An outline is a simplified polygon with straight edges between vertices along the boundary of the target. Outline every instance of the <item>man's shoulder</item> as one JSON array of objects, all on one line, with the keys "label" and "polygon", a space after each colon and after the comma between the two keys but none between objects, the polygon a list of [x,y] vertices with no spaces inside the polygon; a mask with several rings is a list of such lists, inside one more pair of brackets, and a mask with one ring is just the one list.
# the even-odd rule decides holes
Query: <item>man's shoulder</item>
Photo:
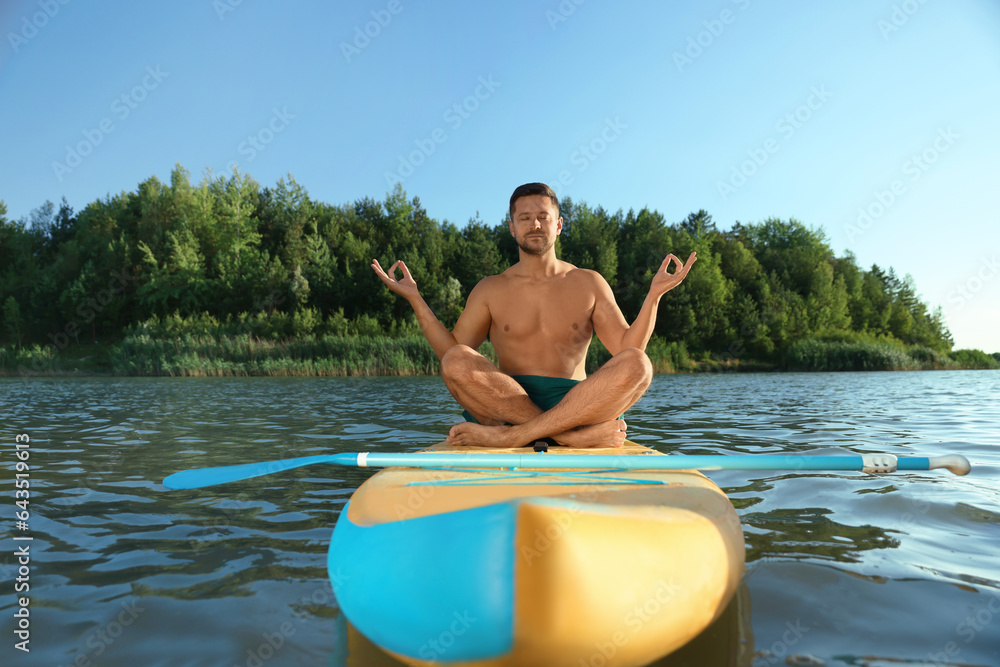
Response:
[{"label": "man's shoulder", "polygon": [[579,278],[587,278],[592,279],[595,277],[600,277],[600,274],[595,270],[577,267],[574,265],[567,263],[566,270],[567,277],[568,276]]},{"label": "man's shoulder", "polygon": [[499,274],[490,275],[483,278],[477,283],[476,288],[491,289],[501,289],[517,279],[519,265],[516,263],[507,268]]},{"label": "man's shoulder", "polygon": [[502,286],[505,281],[502,274],[498,274],[484,277],[474,286],[469,295],[470,300],[474,296],[479,299],[488,299],[491,294],[495,294]]},{"label": "man's shoulder", "polygon": [[480,290],[487,290],[495,288],[506,281],[505,274],[506,272],[497,274],[484,277],[476,284],[475,289]]},{"label": "man's shoulder", "polygon": [[597,284],[606,283],[606,281],[600,273],[591,269],[579,268],[569,264],[570,268],[566,274],[567,278],[593,284]]}]

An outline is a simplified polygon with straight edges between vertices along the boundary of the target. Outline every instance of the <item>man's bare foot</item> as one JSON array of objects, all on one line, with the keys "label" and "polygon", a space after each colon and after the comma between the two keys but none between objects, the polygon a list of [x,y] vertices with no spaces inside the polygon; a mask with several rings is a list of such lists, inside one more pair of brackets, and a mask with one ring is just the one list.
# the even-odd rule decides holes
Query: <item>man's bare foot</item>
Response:
[{"label": "man's bare foot", "polygon": [[525,443],[516,443],[510,434],[511,426],[491,426],[479,424],[472,422],[461,422],[451,427],[446,442],[451,445],[502,448],[510,448],[524,445]]},{"label": "man's bare foot", "polygon": [[619,447],[623,446],[626,436],[626,422],[622,419],[617,419],[580,427],[557,435],[552,437],[558,444],[576,448]]},{"label": "man's bare foot", "polygon": [[[531,443],[516,441],[516,436],[510,426],[488,426],[466,421],[452,426],[447,441],[450,445],[502,448],[510,448],[524,446]],[[577,448],[612,447],[622,447],[626,436],[626,424],[624,420],[618,419],[581,427],[553,436],[559,444]]]}]

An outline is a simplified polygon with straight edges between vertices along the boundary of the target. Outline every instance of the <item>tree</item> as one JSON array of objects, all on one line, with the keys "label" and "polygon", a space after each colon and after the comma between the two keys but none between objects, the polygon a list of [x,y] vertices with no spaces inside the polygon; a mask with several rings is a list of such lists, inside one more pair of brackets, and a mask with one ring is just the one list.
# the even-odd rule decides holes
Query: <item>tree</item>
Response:
[{"label": "tree", "polygon": [[21,314],[19,305],[13,296],[8,296],[4,302],[1,315],[2,317],[4,331],[20,348],[24,332],[24,322]]},{"label": "tree", "polygon": [[891,300],[885,289],[885,275],[878,265],[873,265],[869,271],[862,278],[860,303],[857,309],[858,319],[855,325],[859,331],[867,332],[875,335],[888,333],[888,320],[890,312]]},{"label": "tree", "polygon": [[212,216],[208,225],[201,230],[203,237],[201,241],[206,249],[204,253],[207,262],[217,266],[224,264],[231,266],[245,248],[259,248],[262,237],[258,230],[258,220],[253,216],[257,209],[259,196],[259,187],[257,183],[234,168],[231,178],[217,177],[208,182],[207,189],[211,197],[212,207]]},{"label": "tree", "polygon": [[462,294],[465,299],[474,286],[485,277],[502,272],[507,266],[503,259],[490,228],[477,217],[470,219],[467,225],[459,233],[452,225],[444,229],[447,262],[450,272],[460,285]]},{"label": "tree", "polygon": [[680,227],[696,240],[706,236],[718,234],[718,231],[710,215],[704,209],[700,209],[697,213],[691,213],[685,220],[680,223]]},{"label": "tree", "polygon": [[[631,321],[637,316],[649,287],[652,276],[662,262],[667,253],[679,250],[675,245],[673,236],[660,213],[644,208],[637,213],[631,210],[621,219],[618,240],[618,266],[617,279],[613,285],[616,297],[621,308],[627,319]],[[687,326],[681,322],[676,322],[677,330],[684,330]]]},{"label": "tree", "polygon": [[770,217],[761,224],[735,226],[733,233],[754,255],[764,270],[777,276],[784,286],[803,296],[807,296],[813,283],[813,274],[821,262],[828,262],[834,260],[834,254],[827,244],[823,230],[814,230],[793,219],[785,221]]},{"label": "tree", "polygon": [[315,206],[305,189],[289,174],[287,179],[280,179],[275,188],[263,188],[260,193],[257,210],[255,215],[259,221],[258,230],[261,235],[261,248],[278,258],[287,266],[299,265],[306,260],[308,239],[316,234],[316,213]]},{"label": "tree", "polygon": [[162,316],[175,312],[185,315],[191,315],[201,312],[209,306],[213,291],[212,286],[206,275],[205,261],[193,233],[187,229],[177,232],[168,232],[162,260],[158,260],[151,248],[142,241],[138,244],[143,257],[145,280],[137,291],[138,305],[145,314]]},{"label": "tree", "polygon": [[842,277],[834,277],[833,266],[829,262],[821,261],[812,275],[812,281],[805,301],[810,333],[817,334],[850,329],[850,316],[848,310],[848,299],[845,281]]},{"label": "tree", "polygon": [[602,208],[592,210],[585,205],[572,206],[568,197],[562,206],[564,220],[567,214],[571,216],[563,230],[560,241],[562,254],[562,259],[582,268],[594,269],[613,285],[617,277],[618,267],[617,238],[619,221],[610,215]]}]

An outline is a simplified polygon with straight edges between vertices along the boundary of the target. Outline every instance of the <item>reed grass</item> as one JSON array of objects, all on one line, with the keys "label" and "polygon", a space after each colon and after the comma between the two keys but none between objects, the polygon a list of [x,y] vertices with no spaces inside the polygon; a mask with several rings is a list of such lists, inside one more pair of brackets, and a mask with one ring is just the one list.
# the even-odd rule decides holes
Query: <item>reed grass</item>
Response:
[{"label": "reed grass", "polygon": [[[696,370],[696,365],[691,359],[683,342],[667,342],[654,335],[646,346],[646,353],[650,360],[653,367],[654,373],[674,373],[678,372]],[[591,374],[612,357],[610,353],[597,337],[594,337],[589,347],[585,365],[586,373]]]},{"label": "reed grass", "polygon": [[363,336],[352,337],[338,336],[307,337],[278,341],[258,338],[247,334],[233,336],[187,335],[172,339],[138,335],[128,336],[111,351],[111,365],[115,375],[192,376],[356,376],[437,374],[440,363],[423,337],[394,338]]},{"label": "reed grass", "polygon": [[71,373],[72,369],[66,367],[63,361],[52,346],[34,344],[30,346],[0,346],[0,375],[11,376],[60,375]]},{"label": "reed grass", "polygon": [[[132,333],[110,350],[110,364],[113,374],[132,376],[329,376],[424,375],[439,374],[440,365],[432,349],[422,336],[389,337],[383,336],[311,336],[282,340],[272,340],[247,334],[219,335],[185,333],[173,338],[157,337],[143,333]],[[695,369],[684,344],[653,339],[647,350],[656,373],[669,373]],[[586,366],[591,374],[612,356],[596,337],[588,352]],[[491,343],[485,341],[479,351],[495,364],[497,357]]]},{"label": "reed grass", "polygon": [[961,350],[945,353],[922,346],[907,346],[887,339],[873,338],[856,338],[852,340],[823,340],[812,338],[793,344],[785,355],[785,369],[797,371],[872,371],[907,370],[987,369],[1000,367],[995,358],[978,350]]},{"label": "reed grass", "polygon": [[[118,345],[80,352],[88,356],[61,354],[51,346],[0,346],[0,376],[35,376],[101,373],[130,376],[351,376],[434,375],[440,372],[439,361],[422,335],[400,328],[401,336],[372,335],[376,322],[337,320],[336,315],[311,329],[338,330],[338,334],[288,336],[283,333],[294,328],[294,319],[266,327],[248,318],[220,323],[209,316],[202,318],[168,318],[138,324]],[[849,339],[809,339],[795,343],[777,363],[738,359],[692,358],[682,342],[668,342],[654,336],[645,349],[656,373],[783,370],[826,371],[966,369],[1000,369],[999,359],[978,350],[958,350],[946,353],[920,346],[907,347],[893,340],[856,336]],[[591,374],[612,356],[595,336],[587,355],[586,370]],[[495,364],[497,355],[488,341],[479,350]]]}]

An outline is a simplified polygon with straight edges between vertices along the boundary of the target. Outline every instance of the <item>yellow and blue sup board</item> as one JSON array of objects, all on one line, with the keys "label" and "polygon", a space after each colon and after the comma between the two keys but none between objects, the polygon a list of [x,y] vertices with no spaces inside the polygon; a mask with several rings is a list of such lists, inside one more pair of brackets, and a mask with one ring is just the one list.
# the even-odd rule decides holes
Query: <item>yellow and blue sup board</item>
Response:
[{"label": "yellow and blue sup board", "polygon": [[[744,565],[744,538],[738,516],[723,491],[697,471],[614,469],[603,455],[593,470],[426,468],[387,468],[374,475],[356,491],[337,522],[329,548],[328,569],[342,612],[354,627],[382,650],[410,665],[451,664],[484,667],[546,667],[590,665],[643,666],[687,644],[723,612],[739,585]],[[662,454],[628,441],[623,448],[583,450],[554,447],[545,455],[585,454],[645,457]],[[443,443],[422,451],[428,453],[524,454],[524,450],[453,448]]]}]

